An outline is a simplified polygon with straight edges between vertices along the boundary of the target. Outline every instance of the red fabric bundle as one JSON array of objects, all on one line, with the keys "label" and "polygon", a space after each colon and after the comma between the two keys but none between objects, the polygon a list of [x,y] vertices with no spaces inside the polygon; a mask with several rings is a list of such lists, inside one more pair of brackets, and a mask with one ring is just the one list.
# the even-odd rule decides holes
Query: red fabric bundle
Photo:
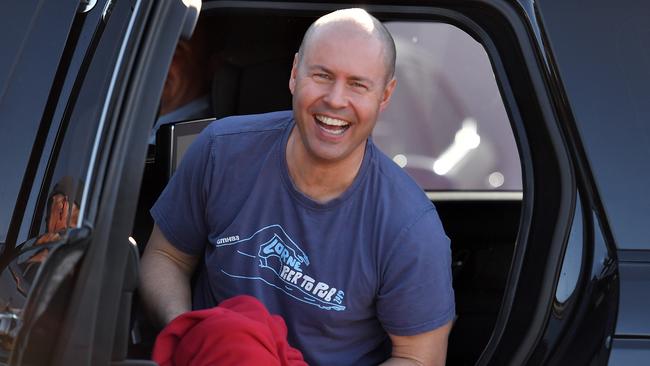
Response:
[{"label": "red fabric bundle", "polygon": [[224,301],[217,307],[209,309],[189,312],[181,315],[168,324],[158,336],[155,343],[152,357],[160,366],[209,365],[276,365],[307,366],[300,351],[290,346],[287,341],[287,329],[284,320],[279,316],[270,314],[261,302],[250,296],[240,295]]}]

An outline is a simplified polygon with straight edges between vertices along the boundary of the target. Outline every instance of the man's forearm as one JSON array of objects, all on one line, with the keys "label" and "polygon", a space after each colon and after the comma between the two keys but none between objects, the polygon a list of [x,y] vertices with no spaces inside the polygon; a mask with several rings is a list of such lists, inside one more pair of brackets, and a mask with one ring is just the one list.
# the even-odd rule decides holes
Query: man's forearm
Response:
[{"label": "man's forearm", "polygon": [[158,326],[163,327],[180,314],[191,310],[191,298],[190,279],[198,262],[198,257],[185,254],[174,247],[164,236],[158,226],[155,225],[141,261],[140,280],[140,295],[152,321]]},{"label": "man's forearm", "polygon": [[191,310],[191,301],[190,278],[186,272],[164,254],[155,250],[143,256],[141,265],[140,278],[140,294],[144,304],[156,326],[163,327],[178,315]]}]

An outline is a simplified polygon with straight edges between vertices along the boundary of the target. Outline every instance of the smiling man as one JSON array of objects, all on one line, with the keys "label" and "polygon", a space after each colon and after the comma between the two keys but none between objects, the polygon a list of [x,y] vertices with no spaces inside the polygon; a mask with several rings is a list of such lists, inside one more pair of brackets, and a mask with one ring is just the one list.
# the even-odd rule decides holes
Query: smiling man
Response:
[{"label": "smiling man", "polygon": [[366,148],[366,142],[377,120],[379,112],[386,107],[397,81],[393,78],[395,56],[394,45],[389,33],[379,22],[360,9],[335,12],[321,18],[306,32],[301,48],[295,58],[289,86],[293,96],[293,110],[297,128],[290,135],[287,148],[287,162],[292,179],[301,191],[316,200],[324,202],[336,197],[348,188],[359,171]]},{"label": "smiling man", "polygon": [[[142,261],[141,284],[142,297],[163,325],[188,310],[212,307],[226,299],[243,293],[257,297],[272,313],[281,315],[287,323],[289,343],[301,350],[310,365],[363,365],[386,364],[443,365],[454,310],[449,243],[435,209],[419,187],[372,143],[370,136],[379,114],[387,105],[396,83],[394,78],[395,50],[392,38],[380,22],[362,9],[346,9],[327,14],[311,25],[294,60],[289,86],[293,96],[293,111],[226,118],[208,127],[186,153],[183,162],[152,210],[156,224]],[[201,257],[202,262],[193,293],[188,285]]]}]

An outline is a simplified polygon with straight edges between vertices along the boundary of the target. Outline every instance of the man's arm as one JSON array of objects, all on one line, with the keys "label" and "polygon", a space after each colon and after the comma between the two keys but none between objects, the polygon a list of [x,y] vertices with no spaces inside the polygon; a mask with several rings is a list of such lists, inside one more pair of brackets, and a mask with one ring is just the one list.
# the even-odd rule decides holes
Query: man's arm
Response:
[{"label": "man's arm", "polygon": [[140,294],[144,304],[156,326],[163,327],[180,314],[191,310],[191,297],[190,280],[198,261],[199,257],[187,254],[175,248],[164,236],[157,225],[155,225],[141,260],[140,279]]},{"label": "man's arm", "polygon": [[411,336],[398,336],[389,334],[392,342],[392,356],[385,362],[381,365],[388,366],[412,365],[423,366],[444,366],[446,358],[448,336],[452,326],[451,320],[449,323],[432,331]]}]

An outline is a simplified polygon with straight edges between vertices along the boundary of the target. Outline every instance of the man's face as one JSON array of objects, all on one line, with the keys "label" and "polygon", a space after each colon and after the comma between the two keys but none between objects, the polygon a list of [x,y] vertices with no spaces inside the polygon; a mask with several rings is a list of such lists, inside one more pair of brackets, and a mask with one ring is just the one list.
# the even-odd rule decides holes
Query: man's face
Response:
[{"label": "man's face", "polygon": [[353,25],[342,24],[315,31],[301,56],[295,58],[290,81],[290,89],[293,95],[293,109],[301,142],[310,158],[324,162],[336,162],[351,158],[363,156],[365,142],[375,125],[379,112],[386,107],[396,81],[386,82],[386,66],[384,62],[382,43],[375,38],[355,30]]}]

